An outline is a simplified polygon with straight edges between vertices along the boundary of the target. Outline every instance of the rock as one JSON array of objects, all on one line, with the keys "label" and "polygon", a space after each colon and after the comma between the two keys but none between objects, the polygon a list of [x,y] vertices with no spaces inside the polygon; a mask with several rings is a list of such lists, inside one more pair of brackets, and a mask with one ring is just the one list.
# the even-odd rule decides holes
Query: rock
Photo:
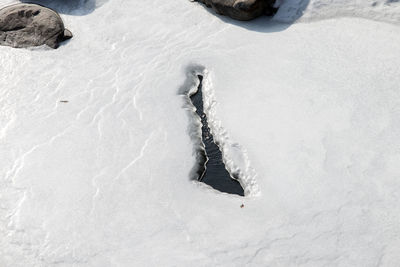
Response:
[{"label": "rock", "polygon": [[58,48],[60,42],[72,38],[72,33],[65,28],[62,20],[58,13],[48,8],[34,4],[16,4],[4,8],[0,10],[0,45],[22,48],[36,46],[40,46],[45,44],[53,48]]},{"label": "rock", "polygon": [[264,14],[268,15],[272,15],[277,11],[274,7],[275,0],[197,0],[198,2],[202,2],[207,6],[213,8],[218,14],[225,15],[237,20],[250,20]]}]

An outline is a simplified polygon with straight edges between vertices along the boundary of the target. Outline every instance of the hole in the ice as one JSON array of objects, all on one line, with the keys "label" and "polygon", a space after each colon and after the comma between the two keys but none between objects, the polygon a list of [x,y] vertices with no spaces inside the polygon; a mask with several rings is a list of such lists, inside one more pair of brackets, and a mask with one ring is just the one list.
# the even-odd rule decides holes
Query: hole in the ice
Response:
[{"label": "hole in the ice", "polygon": [[199,85],[196,92],[189,95],[191,102],[196,109],[196,113],[199,117],[201,121],[201,143],[203,147],[201,157],[199,157],[199,165],[200,167],[197,173],[198,175],[198,180],[222,192],[244,196],[244,190],[238,180],[236,175],[229,173],[224,163],[222,153],[219,146],[215,141],[208,125],[207,117],[204,111],[203,94],[202,90],[203,80],[203,76],[198,75]]}]

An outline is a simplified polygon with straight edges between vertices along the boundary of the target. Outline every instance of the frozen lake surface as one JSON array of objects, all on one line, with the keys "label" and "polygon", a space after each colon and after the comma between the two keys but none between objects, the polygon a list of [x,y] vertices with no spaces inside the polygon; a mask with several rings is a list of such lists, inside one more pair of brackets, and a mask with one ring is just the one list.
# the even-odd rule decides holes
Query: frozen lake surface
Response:
[{"label": "frozen lake surface", "polygon": [[[266,18],[240,23],[220,17],[196,3],[181,0],[123,1],[110,0],[84,9],[66,10],[60,15],[75,37],[56,50],[44,48],[26,49],[0,48],[0,266],[313,266],[397,266],[400,261],[400,120],[400,29],[397,18],[399,3],[384,1],[329,1],[331,7],[324,1],[286,1],[272,21]],[[204,104],[214,139],[220,144],[229,170],[240,175],[246,197],[224,194],[192,179],[191,172],[197,161],[190,128],[193,123],[184,108],[185,101],[179,91],[188,81],[188,70],[195,65],[202,65],[207,73],[203,89],[209,100]],[[280,23],[297,17],[300,23]],[[5,5],[16,1],[0,0]],[[366,19],[370,13],[374,20]]]}]

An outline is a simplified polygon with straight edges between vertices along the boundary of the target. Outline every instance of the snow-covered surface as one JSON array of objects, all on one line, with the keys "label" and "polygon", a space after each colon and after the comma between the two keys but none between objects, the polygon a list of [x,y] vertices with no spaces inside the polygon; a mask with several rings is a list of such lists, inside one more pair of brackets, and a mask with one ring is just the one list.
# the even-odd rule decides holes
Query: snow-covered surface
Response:
[{"label": "snow-covered surface", "polygon": [[[400,3],[380,1],[374,6],[363,4],[371,1],[311,1],[307,8],[299,8],[295,1],[285,1],[281,7],[298,7],[277,14],[276,21],[302,11],[304,20],[315,22],[284,25],[262,18],[252,22],[237,22],[219,17],[196,3],[181,0],[123,1],[109,0],[90,12],[61,14],[75,38],[56,50],[41,48],[26,50],[0,47],[0,266],[322,266],[397,266],[400,261],[400,143],[400,49],[400,26],[386,23]],[[202,65],[207,69],[211,95],[219,103],[214,108],[215,122],[220,122],[231,142],[240,144],[256,175],[258,194],[244,198],[219,193],[188,178],[195,163],[193,144],[189,134],[190,119],[184,109],[185,101],[179,93],[187,78],[187,71],[194,65]],[[374,12],[373,21],[356,18]],[[364,10],[362,15],[354,10]]]},{"label": "snow-covered surface", "polygon": [[311,21],[342,17],[359,17],[368,19],[393,23],[400,23],[400,0],[277,0],[277,4],[281,6],[274,19],[281,22],[292,22],[297,20],[302,21]]}]

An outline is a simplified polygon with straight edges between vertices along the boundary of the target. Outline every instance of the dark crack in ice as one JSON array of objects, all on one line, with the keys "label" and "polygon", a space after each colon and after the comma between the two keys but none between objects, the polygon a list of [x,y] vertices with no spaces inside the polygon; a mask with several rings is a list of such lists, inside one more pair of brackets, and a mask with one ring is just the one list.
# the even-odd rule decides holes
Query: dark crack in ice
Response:
[{"label": "dark crack in ice", "polygon": [[214,140],[207,122],[207,117],[204,111],[202,88],[203,75],[197,75],[200,82],[196,92],[189,96],[192,103],[196,109],[196,114],[200,117],[201,121],[202,143],[204,147],[204,162],[201,162],[202,169],[200,170],[198,180],[222,192],[244,196],[244,190],[236,177],[233,177],[226,168],[225,164],[223,160],[222,153],[218,145]]}]

